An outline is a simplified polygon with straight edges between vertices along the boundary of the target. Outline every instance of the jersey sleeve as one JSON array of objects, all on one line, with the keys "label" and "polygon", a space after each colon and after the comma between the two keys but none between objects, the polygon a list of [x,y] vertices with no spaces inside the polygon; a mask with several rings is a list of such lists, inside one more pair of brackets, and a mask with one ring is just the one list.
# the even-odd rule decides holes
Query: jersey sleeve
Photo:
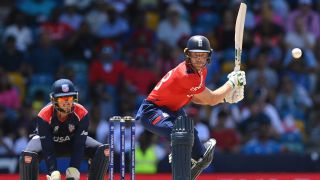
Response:
[{"label": "jersey sleeve", "polygon": [[54,145],[53,138],[50,126],[48,122],[39,117],[38,117],[36,121],[37,123],[38,135],[39,133],[42,148],[42,152],[44,160],[45,160],[48,171],[48,175],[49,174],[54,171],[57,170],[56,155]]},{"label": "jersey sleeve", "polygon": [[78,169],[80,168],[80,165],[84,155],[85,143],[88,133],[89,120],[88,116],[84,116],[79,123],[74,135],[73,140],[72,149],[72,153],[70,161],[70,167],[74,167]]}]

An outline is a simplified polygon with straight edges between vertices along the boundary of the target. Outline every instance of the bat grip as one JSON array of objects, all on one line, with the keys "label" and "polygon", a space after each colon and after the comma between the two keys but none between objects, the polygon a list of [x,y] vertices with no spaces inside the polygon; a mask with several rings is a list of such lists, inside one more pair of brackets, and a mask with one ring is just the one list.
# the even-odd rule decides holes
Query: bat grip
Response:
[{"label": "bat grip", "polygon": [[240,70],[240,66],[238,65],[234,67],[234,71],[239,71]]},{"label": "bat grip", "polygon": [[239,71],[241,66],[241,58],[242,50],[240,49],[235,49],[235,64],[234,71]]}]

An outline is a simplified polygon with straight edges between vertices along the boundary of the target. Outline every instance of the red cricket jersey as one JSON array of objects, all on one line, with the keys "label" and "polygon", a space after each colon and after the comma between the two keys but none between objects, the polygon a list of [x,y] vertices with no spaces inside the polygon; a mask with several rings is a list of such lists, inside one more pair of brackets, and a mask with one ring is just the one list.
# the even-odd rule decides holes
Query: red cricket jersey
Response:
[{"label": "red cricket jersey", "polygon": [[167,73],[158,83],[146,99],[150,101],[159,106],[165,107],[173,111],[176,111],[191,101],[193,95],[200,93],[205,89],[205,81],[207,73],[207,68],[204,68],[201,72],[197,73],[193,71],[191,67],[187,66],[185,62],[181,62],[178,66]]}]

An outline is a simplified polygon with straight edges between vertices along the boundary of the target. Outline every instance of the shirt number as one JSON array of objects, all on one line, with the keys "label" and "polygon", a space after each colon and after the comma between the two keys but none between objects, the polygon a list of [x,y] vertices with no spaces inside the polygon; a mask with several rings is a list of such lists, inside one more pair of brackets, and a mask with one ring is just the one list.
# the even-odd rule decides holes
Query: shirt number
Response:
[{"label": "shirt number", "polygon": [[163,83],[167,81],[170,77],[172,74],[172,70],[170,70],[161,80],[155,87],[154,90],[159,90],[159,89]]}]

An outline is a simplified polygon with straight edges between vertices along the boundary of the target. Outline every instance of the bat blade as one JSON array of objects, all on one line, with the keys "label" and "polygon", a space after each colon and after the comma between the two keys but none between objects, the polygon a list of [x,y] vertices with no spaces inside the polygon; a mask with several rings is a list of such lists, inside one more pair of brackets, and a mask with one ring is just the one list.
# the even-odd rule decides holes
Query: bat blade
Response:
[{"label": "bat blade", "polygon": [[235,30],[235,66],[234,70],[239,72],[241,64],[241,59],[243,36],[245,20],[247,7],[245,3],[241,3],[240,6],[237,17],[236,21]]}]

